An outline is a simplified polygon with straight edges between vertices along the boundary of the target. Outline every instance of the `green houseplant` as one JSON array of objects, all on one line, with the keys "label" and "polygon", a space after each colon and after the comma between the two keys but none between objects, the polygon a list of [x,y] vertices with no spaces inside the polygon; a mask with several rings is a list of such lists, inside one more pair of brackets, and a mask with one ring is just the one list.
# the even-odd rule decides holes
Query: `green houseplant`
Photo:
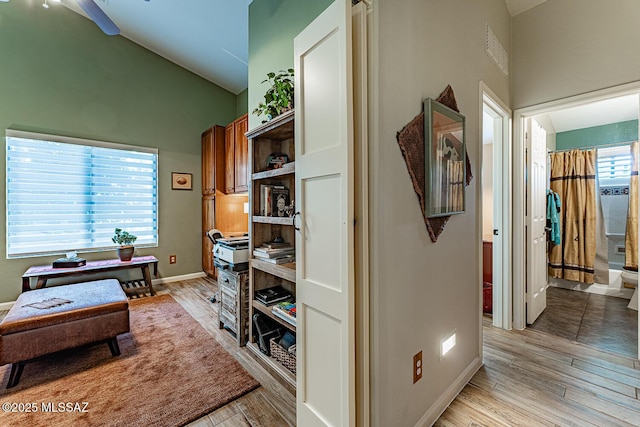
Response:
[{"label": "green houseplant", "polygon": [[258,106],[253,110],[253,114],[260,115],[265,114],[266,118],[262,123],[266,122],[293,108],[294,102],[294,84],[293,80],[294,74],[294,69],[289,69],[285,70],[281,70],[277,73],[271,72],[266,75],[269,77],[260,83],[268,83],[271,85],[264,95],[264,102],[259,102]]},{"label": "green houseplant", "polygon": [[137,236],[134,235],[124,230],[119,228],[115,228],[114,235],[112,238],[113,243],[117,244],[118,246],[116,250],[117,254],[121,261],[125,262],[127,261],[131,261],[134,253],[134,248],[133,243],[137,240]]}]

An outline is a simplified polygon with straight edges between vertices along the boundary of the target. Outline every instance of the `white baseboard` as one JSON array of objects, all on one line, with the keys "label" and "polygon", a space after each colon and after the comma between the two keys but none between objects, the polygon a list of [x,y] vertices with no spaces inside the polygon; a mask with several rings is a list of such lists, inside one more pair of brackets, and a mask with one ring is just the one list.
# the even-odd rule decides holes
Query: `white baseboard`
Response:
[{"label": "white baseboard", "polygon": [[[193,279],[197,278],[206,277],[206,273],[202,272],[193,273],[177,276],[166,277],[152,280],[153,285],[170,283],[185,280]],[[10,310],[15,303],[15,301],[11,301],[9,302],[4,302],[0,303],[0,311]]]},{"label": "white baseboard", "polygon": [[15,303],[15,301],[9,301],[11,302],[6,302],[0,303],[0,311],[3,311],[11,309],[11,308]]},{"label": "white baseboard", "polygon": [[425,413],[415,425],[415,427],[423,427],[432,426],[467,384],[474,375],[482,366],[482,359],[477,356],[445,391],[431,407]]},{"label": "white baseboard", "polygon": [[206,273],[202,272],[193,273],[177,276],[165,277],[151,280],[153,285],[160,284],[164,284],[174,282],[199,278],[206,277]]}]

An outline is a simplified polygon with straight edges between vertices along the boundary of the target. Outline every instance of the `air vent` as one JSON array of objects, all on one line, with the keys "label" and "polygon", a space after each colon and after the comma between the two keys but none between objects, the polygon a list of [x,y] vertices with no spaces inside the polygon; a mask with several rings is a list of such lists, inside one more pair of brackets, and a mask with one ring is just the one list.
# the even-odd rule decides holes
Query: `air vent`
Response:
[{"label": "air vent", "polygon": [[507,77],[509,73],[509,59],[508,54],[489,25],[486,23],[485,40],[485,49],[487,54],[504,74]]}]

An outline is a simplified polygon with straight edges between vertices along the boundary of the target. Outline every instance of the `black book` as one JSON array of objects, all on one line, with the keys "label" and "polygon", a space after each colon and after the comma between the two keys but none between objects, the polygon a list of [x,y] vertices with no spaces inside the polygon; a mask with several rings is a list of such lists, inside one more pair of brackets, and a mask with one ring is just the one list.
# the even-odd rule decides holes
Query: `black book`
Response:
[{"label": "black book", "polygon": [[281,286],[276,286],[274,287],[258,290],[255,293],[255,299],[260,302],[266,305],[273,304],[277,302],[292,298],[292,294]]}]

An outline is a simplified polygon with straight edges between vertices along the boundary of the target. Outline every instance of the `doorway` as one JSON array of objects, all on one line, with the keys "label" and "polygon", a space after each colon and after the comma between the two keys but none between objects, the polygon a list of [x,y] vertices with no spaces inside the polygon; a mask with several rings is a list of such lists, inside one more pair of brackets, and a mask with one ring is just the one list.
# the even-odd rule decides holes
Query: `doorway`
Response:
[{"label": "doorway", "polygon": [[[529,119],[547,123],[546,128],[550,149],[555,150],[562,134],[563,142],[557,149],[564,149],[569,134],[576,129],[593,129],[616,125],[635,120],[631,125],[635,140],[638,138],[638,107],[640,103],[640,82],[636,83],[608,89],[522,109],[515,111],[514,121],[514,242],[525,242],[527,234],[527,222],[526,217],[528,210],[525,202],[530,199],[526,191],[526,160],[528,156],[526,149],[526,124]],[[513,326],[518,329],[523,329],[527,326],[526,313],[526,291],[525,287],[528,271],[525,244],[520,247],[516,245],[514,249],[514,289]],[[586,285],[573,282],[561,283],[554,279],[550,282],[556,295],[567,289],[591,291],[594,300],[601,298],[598,294],[620,297],[628,296],[630,290],[616,290],[616,273],[612,270],[610,284],[604,285]],[[624,108],[615,104],[604,104],[624,98],[631,98],[634,109],[633,117],[625,117]],[[590,140],[582,136],[583,140],[582,145],[568,148],[582,148],[602,145],[604,142]],[[572,120],[579,120],[576,125],[568,125]],[[640,334],[640,328],[636,327],[636,339]],[[633,312],[632,316],[639,320],[640,316]],[[577,111],[581,111],[579,115],[570,116]],[[603,105],[615,105],[607,107]]]},{"label": "doorway", "polygon": [[510,196],[512,187],[510,170],[511,146],[511,112],[486,84],[481,82],[480,87],[482,103],[482,177],[481,218],[482,248],[481,252],[482,278],[482,292],[483,312],[492,316],[492,326],[511,329],[511,262],[507,255],[510,251],[511,221]]}]

